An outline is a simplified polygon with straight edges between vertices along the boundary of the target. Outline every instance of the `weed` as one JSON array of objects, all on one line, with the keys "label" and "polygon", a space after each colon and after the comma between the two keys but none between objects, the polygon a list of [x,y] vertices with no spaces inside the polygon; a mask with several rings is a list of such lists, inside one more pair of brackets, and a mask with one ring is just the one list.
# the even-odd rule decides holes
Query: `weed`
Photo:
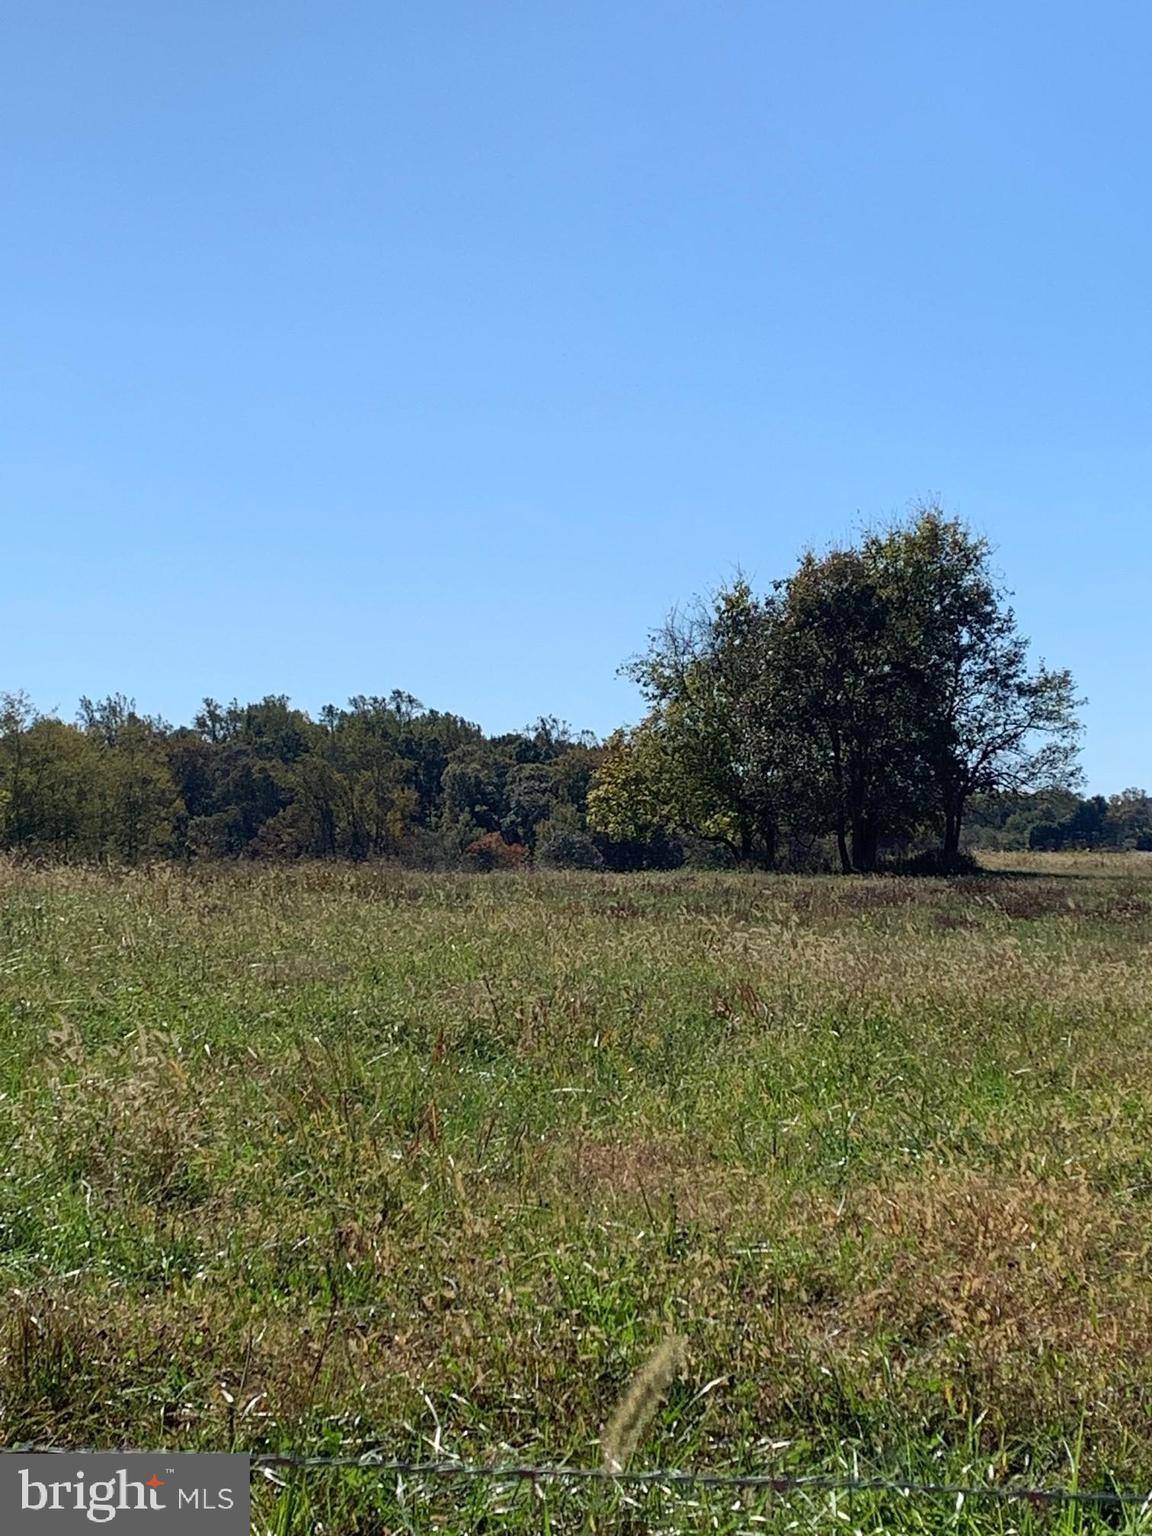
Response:
[{"label": "weed", "polygon": [[[969,878],[822,879],[708,874],[474,876],[326,866],[135,871],[0,867],[0,1293],[0,1412],[8,1442],[360,1452],[589,1463],[634,1362],[672,1329],[687,1337],[690,1361],[674,1383],[661,1365],[605,1436],[607,1454],[623,1462],[643,1427],[644,1464],[915,1475],[933,1482],[1025,1478],[1152,1486],[1152,1104],[1152,1008],[1146,979],[1152,928],[1152,861],[1047,856]],[[840,1529],[995,1533],[1104,1530],[1099,1516],[915,1505],[892,1496],[727,1498],[718,1493],[433,1485],[321,1472],[256,1484],[257,1531],[482,1531]]]}]

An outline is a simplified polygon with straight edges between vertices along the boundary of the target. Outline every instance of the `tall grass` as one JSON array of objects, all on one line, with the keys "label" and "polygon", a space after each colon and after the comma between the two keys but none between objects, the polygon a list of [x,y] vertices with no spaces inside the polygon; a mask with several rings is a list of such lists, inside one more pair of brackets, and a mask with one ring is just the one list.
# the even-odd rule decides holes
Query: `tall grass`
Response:
[{"label": "tall grass", "polygon": [[[635,1463],[1003,1481],[1018,1478],[1152,1485],[1152,1222],[1151,881],[1147,862],[1054,859],[976,880],[690,876],[419,876],[383,869],[317,867],[116,873],[0,868],[0,1287],[0,1407],[7,1442],[358,1452],[596,1463],[602,1426],[668,1331],[686,1334],[686,1368],[652,1402]],[[409,1485],[351,1473],[290,1476],[256,1488],[257,1530],[654,1529],[1089,1530],[1089,1513],[928,1507],[889,1496],[728,1499],[716,1494]]]}]

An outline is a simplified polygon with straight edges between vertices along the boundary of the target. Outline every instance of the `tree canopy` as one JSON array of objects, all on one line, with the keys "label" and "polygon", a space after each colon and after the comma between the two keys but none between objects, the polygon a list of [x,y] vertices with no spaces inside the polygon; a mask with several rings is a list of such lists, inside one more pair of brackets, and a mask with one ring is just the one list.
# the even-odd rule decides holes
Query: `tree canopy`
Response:
[{"label": "tree canopy", "polygon": [[381,858],[491,870],[540,865],[609,870],[664,868],[688,858],[764,867],[801,865],[865,871],[935,845],[941,868],[956,864],[964,846],[1152,847],[1152,800],[1140,789],[1084,800],[1078,795],[1078,697],[1069,671],[1033,662],[1007,595],[993,576],[988,542],[934,505],[827,551],[807,551],[790,573],[757,594],[743,577],[668,617],[625,669],[641,691],[647,713],[601,743],[547,715],[519,732],[491,736],[460,715],[429,709],[401,688],[326,706],[314,718],[280,694],[247,703],[205,700],[189,725],[174,726],[138,710],[130,697],[82,698],[74,723],[39,713],[20,692],[0,696],[0,848],[27,854],[136,863],[162,858]]},{"label": "tree canopy", "polygon": [[936,834],[945,862],[958,854],[965,812],[974,794],[1072,786],[1076,782],[1077,700],[1070,673],[1030,664],[1012,609],[990,573],[988,544],[934,507],[925,507],[909,522],[866,535],[857,545],[806,554],[795,571],[758,599],[742,579],[652,635],[647,652],[627,669],[639,680],[651,708],[639,728],[614,738],[589,805],[596,825],[682,831],[725,843],[743,860],[772,863],[782,833],[833,838],[842,870],[872,870],[885,847]]}]

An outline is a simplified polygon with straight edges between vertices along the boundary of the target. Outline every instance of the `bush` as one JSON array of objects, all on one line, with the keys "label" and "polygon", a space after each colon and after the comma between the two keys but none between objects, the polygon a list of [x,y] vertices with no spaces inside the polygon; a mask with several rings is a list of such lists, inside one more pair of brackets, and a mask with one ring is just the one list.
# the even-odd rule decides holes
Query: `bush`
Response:
[{"label": "bush", "polygon": [[498,832],[489,832],[476,839],[465,848],[463,857],[467,867],[480,872],[491,872],[499,870],[512,871],[522,868],[527,858],[528,849],[521,843],[507,843]]},{"label": "bush", "polygon": [[629,872],[680,868],[685,862],[684,849],[679,839],[661,831],[643,839],[619,840],[603,836],[597,840],[606,867],[613,872]]},{"label": "bush", "polygon": [[892,867],[894,872],[911,876],[937,876],[972,875],[981,873],[981,866],[970,853],[962,851],[952,854],[945,854],[941,849],[929,849],[900,861]]},{"label": "bush", "polygon": [[564,869],[599,870],[604,867],[604,860],[593,838],[588,833],[575,830],[560,830],[550,834],[538,845],[536,853],[537,862],[545,866]]},{"label": "bush", "polygon": [[1060,848],[1065,840],[1064,827],[1060,824],[1049,822],[1037,822],[1030,828],[1028,836],[1028,847],[1033,850],[1052,851]]},{"label": "bush", "polygon": [[694,869],[710,870],[731,869],[738,867],[737,861],[732,851],[727,846],[689,835],[682,835],[679,841],[682,849],[684,865]]},{"label": "bush", "polygon": [[[461,842],[451,831],[415,826],[406,830],[393,860],[403,868],[424,871],[443,871],[459,869],[463,858]],[[480,834],[477,828],[464,842],[470,843]]]}]

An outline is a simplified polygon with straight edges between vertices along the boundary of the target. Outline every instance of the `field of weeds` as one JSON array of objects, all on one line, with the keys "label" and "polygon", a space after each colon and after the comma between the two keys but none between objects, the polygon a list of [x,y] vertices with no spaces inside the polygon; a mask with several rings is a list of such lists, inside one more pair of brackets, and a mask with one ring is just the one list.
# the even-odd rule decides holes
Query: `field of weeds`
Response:
[{"label": "field of weeds", "polygon": [[[996,1482],[1152,1485],[1152,860],[1052,857],[958,881],[733,876],[427,876],[348,866],[125,873],[0,868],[1,1405],[4,1443],[299,1451],[598,1464],[602,1429],[640,1365],[670,1332],[684,1337],[685,1365],[642,1433],[632,1465]],[[312,1471],[256,1479],[256,1531],[388,1532],[1152,1529],[1140,1509],[1102,1514],[897,1497],[467,1484]]]}]

